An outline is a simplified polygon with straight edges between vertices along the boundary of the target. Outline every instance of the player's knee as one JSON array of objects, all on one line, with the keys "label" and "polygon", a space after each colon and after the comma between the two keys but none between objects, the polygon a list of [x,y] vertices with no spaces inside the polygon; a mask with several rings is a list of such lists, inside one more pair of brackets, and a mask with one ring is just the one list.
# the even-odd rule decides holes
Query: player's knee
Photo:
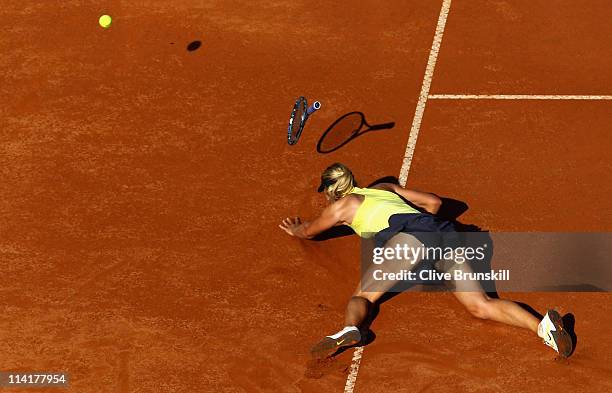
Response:
[{"label": "player's knee", "polygon": [[366,305],[364,306],[369,307],[375,302],[372,298],[371,294],[365,293],[360,292],[352,296],[351,300],[350,298],[350,303],[354,303]]},{"label": "player's knee", "polygon": [[490,305],[487,299],[483,299],[467,304],[466,307],[470,314],[477,318],[482,319],[489,319],[490,312],[489,314]]},{"label": "player's knee", "polygon": [[378,293],[372,292],[366,292],[358,291],[353,294],[353,298],[359,298],[372,304],[376,302],[380,296]]}]

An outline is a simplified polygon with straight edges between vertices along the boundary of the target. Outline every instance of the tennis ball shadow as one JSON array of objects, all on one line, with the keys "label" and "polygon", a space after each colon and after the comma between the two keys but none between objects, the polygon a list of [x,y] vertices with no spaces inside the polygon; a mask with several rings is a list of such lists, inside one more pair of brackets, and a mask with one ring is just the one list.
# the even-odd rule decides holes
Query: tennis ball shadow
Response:
[{"label": "tennis ball shadow", "polygon": [[187,51],[192,52],[198,50],[201,46],[201,41],[197,40],[190,42],[187,47]]}]

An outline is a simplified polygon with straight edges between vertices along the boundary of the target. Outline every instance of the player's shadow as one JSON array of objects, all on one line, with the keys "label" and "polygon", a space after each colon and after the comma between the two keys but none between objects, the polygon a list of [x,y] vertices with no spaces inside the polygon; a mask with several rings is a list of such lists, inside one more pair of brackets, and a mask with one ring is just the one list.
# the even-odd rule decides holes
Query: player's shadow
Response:
[{"label": "player's shadow", "polygon": [[571,313],[567,313],[562,317],[563,323],[565,329],[569,334],[572,340],[572,350],[570,354],[570,357],[574,352],[575,350],[578,342],[578,338],[575,332],[575,318],[573,314]]},{"label": "player's shadow", "polygon": [[324,154],[330,153],[336,151],[355,139],[371,131],[391,129],[395,126],[395,122],[390,122],[381,124],[373,125],[368,124],[362,112],[354,111],[343,115],[333,122],[321,136],[317,144],[317,152]]},{"label": "player's shadow", "polygon": [[355,234],[355,233],[349,226],[345,225],[340,225],[331,228],[321,233],[314,236],[311,240],[318,241],[323,241],[341,237],[349,236]]}]

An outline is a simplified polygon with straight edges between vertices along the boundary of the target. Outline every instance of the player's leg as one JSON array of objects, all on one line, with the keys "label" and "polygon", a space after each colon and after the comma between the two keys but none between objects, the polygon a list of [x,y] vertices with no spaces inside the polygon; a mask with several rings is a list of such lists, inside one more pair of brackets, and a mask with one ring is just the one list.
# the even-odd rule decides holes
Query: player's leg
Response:
[{"label": "player's leg", "polygon": [[[544,340],[545,344],[551,347],[563,356],[567,357],[571,353],[572,347],[571,337],[563,328],[562,320],[558,313],[553,310],[548,311],[545,317],[540,321],[533,315],[513,301],[502,299],[493,299],[486,295],[478,281],[472,280],[452,281],[455,296],[473,316],[482,319],[487,319],[531,330]],[[459,264],[453,263],[451,270],[459,269],[464,272],[471,272],[471,269],[467,263]]]},{"label": "player's leg", "polygon": [[[453,293],[460,303],[464,305],[468,311],[475,317],[482,319],[487,319],[531,330],[537,333],[537,327],[539,322],[537,318],[514,302],[508,300],[491,298],[486,294],[477,280],[454,280],[449,283],[454,289]],[[452,261],[441,261],[438,265],[443,264],[451,267],[443,270],[451,273],[454,278],[454,271],[458,270],[470,274],[472,270],[468,263],[456,263]]]},{"label": "player's leg", "polygon": [[317,358],[322,358],[331,356],[341,348],[351,346],[359,343],[362,339],[362,332],[360,328],[368,316],[371,308],[375,301],[382,296],[385,292],[376,292],[360,293],[359,286],[355,296],[349,300],[346,310],[344,328],[333,334],[325,337],[311,348],[311,354]]},{"label": "player's leg", "polygon": [[[401,261],[385,262],[379,265],[370,265],[361,280],[347,306],[345,316],[345,327],[333,335],[327,336],[311,349],[312,354],[317,357],[328,357],[342,347],[354,345],[361,341],[361,333],[360,328],[366,320],[373,305],[378,300],[390,289],[400,281],[387,279],[379,281],[375,280],[374,270],[381,270],[387,272],[397,272],[401,270],[410,270],[418,264],[419,260],[406,259]],[[415,237],[406,233],[397,233],[384,247],[394,248],[398,245],[418,248],[422,243]]]},{"label": "player's leg", "polygon": [[345,314],[345,326],[353,326],[360,327],[365,321],[370,313],[373,305],[385,292],[371,292],[363,293],[358,289],[348,302]]},{"label": "player's leg", "polygon": [[503,299],[492,299],[483,292],[454,292],[455,297],[460,301],[473,316],[482,319],[488,319],[499,322],[531,330],[535,333],[537,330],[539,322],[537,318],[514,302]]}]

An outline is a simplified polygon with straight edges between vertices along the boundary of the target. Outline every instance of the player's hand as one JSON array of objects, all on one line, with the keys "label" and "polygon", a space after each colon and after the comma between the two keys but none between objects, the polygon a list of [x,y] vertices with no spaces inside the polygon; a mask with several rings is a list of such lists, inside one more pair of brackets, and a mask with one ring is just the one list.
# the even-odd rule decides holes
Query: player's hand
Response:
[{"label": "player's hand", "polygon": [[292,236],[295,236],[298,229],[302,224],[302,223],[299,217],[294,217],[296,218],[287,218],[283,220],[279,227],[283,230],[288,234]]}]

